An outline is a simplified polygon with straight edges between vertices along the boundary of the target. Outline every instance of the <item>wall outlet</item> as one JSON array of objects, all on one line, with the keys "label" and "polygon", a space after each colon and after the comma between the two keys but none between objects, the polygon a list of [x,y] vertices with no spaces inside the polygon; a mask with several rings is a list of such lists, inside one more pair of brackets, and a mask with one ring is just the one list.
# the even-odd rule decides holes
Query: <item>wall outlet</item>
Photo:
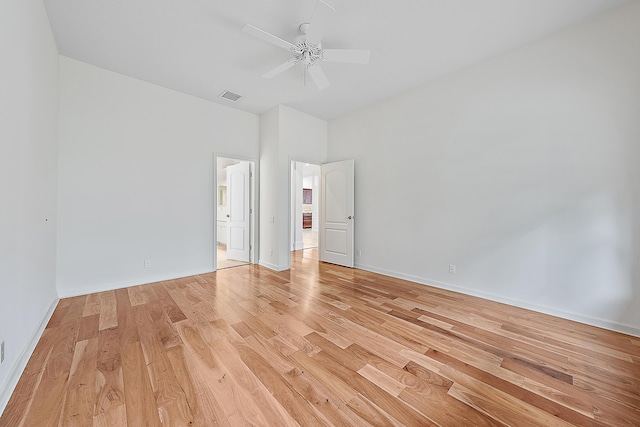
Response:
[{"label": "wall outlet", "polygon": [[145,260],[144,263],[144,268],[150,268],[151,266],[151,260]]},{"label": "wall outlet", "polygon": [[356,252],[356,256],[360,257],[362,256],[362,252],[361,249],[357,249]]},{"label": "wall outlet", "polygon": [[5,354],[5,343],[3,340],[0,344],[0,363],[2,363],[4,362]]},{"label": "wall outlet", "polygon": [[269,255],[272,256],[273,256],[273,249],[270,249],[269,251]]},{"label": "wall outlet", "polygon": [[452,274],[456,274],[456,265],[452,264],[449,264],[449,273]]}]

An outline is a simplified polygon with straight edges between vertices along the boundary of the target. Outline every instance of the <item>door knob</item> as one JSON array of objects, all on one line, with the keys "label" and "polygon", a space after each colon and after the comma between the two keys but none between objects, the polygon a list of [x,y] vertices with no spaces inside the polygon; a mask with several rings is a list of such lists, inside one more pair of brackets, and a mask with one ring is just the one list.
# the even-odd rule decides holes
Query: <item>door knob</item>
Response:
[{"label": "door knob", "polygon": [[352,219],[353,217],[352,216],[348,216],[348,219]]},{"label": "door knob", "polygon": [[229,218],[230,216],[231,215],[227,214],[226,217]]}]

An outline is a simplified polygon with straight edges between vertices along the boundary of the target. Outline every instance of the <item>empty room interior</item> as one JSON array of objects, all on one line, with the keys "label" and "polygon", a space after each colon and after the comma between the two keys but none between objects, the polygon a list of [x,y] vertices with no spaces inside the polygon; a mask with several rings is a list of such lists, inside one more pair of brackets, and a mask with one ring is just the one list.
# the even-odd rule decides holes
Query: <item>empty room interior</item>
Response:
[{"label": "empty room interior", "polygon": [[640,0],[454,0],[369,2],[364,0],[110,1],[1,0],[0,11],[0,426],[237,426],[242,425],[571,426],[639,426],[640,415]]}]

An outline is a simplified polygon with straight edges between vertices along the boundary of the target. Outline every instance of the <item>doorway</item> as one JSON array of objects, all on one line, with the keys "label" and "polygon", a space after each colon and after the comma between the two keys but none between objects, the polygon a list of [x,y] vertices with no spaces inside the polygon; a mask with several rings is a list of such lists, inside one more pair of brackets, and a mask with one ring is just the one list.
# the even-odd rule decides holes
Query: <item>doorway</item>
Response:
[{"label": "doorway", "polygon": [[[290,246],[292,253],[297,250],[296,257],[310,258],[347,267],[354,267],[354,189],[354,159],[325,163],[321,165],[291,160],[290,179]],[[304,231],[308,232],[309,239],[305,244]],[[309,206],[311,211],[311,224],[309,224]]]},{"label": "doorway", "polygon": [[297,161],[291,161],[291,185],[290,198],[291,214],[290,251],[310,249],[318,248],[319,218],[320,194],[320,165]]},{"label": "doorway", "polygon": [[250,160],[228,157],[216,156],[215,162],[216,166],[215,184],[216,188],[216,266],[216,270],[221,269],[235,267],[251,263],[254,258],[254,246],[253,242],[254,230],[254,172],[255,162]]}]

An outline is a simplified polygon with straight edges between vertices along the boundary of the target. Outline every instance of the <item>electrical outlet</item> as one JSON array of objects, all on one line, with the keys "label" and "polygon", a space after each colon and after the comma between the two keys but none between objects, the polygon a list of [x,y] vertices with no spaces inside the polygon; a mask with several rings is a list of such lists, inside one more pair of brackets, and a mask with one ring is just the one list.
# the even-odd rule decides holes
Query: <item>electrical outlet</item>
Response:
[{"label": "electrical outlet", "polygon": [[270,249],[269,251],[269,255],[272,256],[273,256],[273,249]]},{"label": "electrical outlet", "polygon": [[151,266],[151,260],[145,260],[144,263],[144,268],[150,268]]},{"label": "electrical outlet", "polygon": [[452,274],[456,274],[456,265],[452,264],[449,264],[449,273]]},{"label": "electrical outlet", "polygon": [[5,354],[5,343],[3,340],[0,344],[0,363],[2,363],[4,362]]},{"label": "electrical outlet", "polygon": [[357,249],[356,252],[356,256],[360,257],[362,256],[362,252],[361,249]]}]

